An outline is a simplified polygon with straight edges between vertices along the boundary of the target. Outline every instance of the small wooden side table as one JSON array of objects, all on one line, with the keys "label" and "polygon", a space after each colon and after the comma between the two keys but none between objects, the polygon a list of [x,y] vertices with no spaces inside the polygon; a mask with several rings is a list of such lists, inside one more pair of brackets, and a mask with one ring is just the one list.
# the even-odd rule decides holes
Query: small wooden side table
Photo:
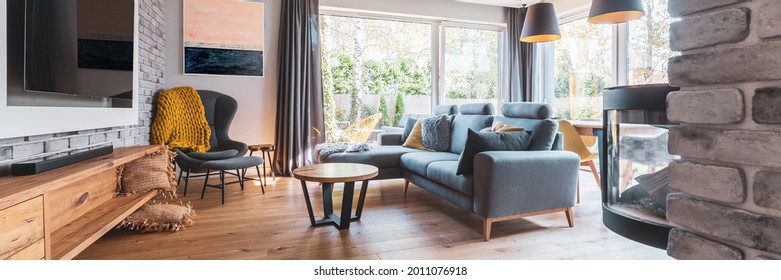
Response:
[{"label": "small wooden side table", "polygon": [[[368,185],[368,180],[378,175],[378,168],[370,165],[349,163],[325,163],[301,167],[293,170],[294,177],[300,180],[305,197],[306,204],[310,220],[312,226],[317,226],[331,224],[335,225],[339,229],[349,229],[351,221],[360,219]],[[306,181],[317,182],[322,183],[322,192],[325,218],[320,220],[315,220],[307,188]],[[342,202],[341,217],[333,213],[333,202],[332,198],[333,188],[333,183],[344,182],[344,186]],[[363,181],[355,214],[351,216],[354,187],[355,181]]]},{"label": "small wooden side table", "polygon": [[[249,146],[250,156],[252,156],[254,152],[258,151],[261,152],[261,156],[263,160],[263,182],[262,180],[263,185],[267,185],[266,180],[266,169],[267,155],[269,160],[273,160],[272,159],[270,152],[274,152],[276,147],[272,144],[257,144]],[[275,174],[273,166],[270,162],[269,164],[270,170],[272,176],[272,180],[275,180]],[[257,175],[260,176],[260,174]]]}]

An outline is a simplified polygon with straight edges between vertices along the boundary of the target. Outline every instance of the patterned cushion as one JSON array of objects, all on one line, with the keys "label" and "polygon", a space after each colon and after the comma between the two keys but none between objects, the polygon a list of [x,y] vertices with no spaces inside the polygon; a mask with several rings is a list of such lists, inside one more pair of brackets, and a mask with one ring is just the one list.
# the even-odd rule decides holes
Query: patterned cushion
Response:
[{"label": "patterned cushion", "polygon": [[445,115],[437,115],[439,116],[432,117],[422,120],[421,130],[422,134],[422,143],[426,148],[437,151],[448,151],[450,147],[451,131],[451,122],[449,117]]}]

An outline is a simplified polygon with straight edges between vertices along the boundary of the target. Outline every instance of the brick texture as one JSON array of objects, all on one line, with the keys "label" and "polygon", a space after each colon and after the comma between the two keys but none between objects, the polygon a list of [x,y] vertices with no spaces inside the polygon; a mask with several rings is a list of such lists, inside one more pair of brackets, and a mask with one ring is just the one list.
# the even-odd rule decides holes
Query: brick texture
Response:
[{"label": "brick texture", "polygon": [[781,42],[775,41],[753,46],[729,48],[724,50],[704,53],[686,54],[670,59],[668,72],[670,84],[680,87],[702,85],[711,85],[746,82],[781,80],[781,71],[777,71],[781,63]]},{"label": "brick texture", "polygon": [[708,124],[719,124],[740,123],[744,118],[744,100],[743,95],[738,89],[724,89],[722,90],[700,91],[681,91],[669,93],[667,101],[668,117],[671,121],[678,122]]},{"label": "brick texture", "polygon": [[682,126],[671,129],[669,140],[669,150],[673,154],[694,158],[743,164],[776,167],[781,167],[781,143],[781,133],[772,131],[728,130]]},{"label": "brick texture", "polygon": [[[7,175],[10,171],[10,165],[17,162],[39,159],[50,159],[77,152],[92,147],[111,145],[115,147],[138,145],[145,145],[149,143],[149,126],[151,122],[154,94],[164,88],[165,83],[164,72],[166,59],[164,55],[165,29],[165,15],[163,8],[165,4],[163,0],[139,0],[139,39],[140,85],[138,94],[139,120],[137,125],[121,127],[102,128],[42,135],[37,135],[8,139],[0,139],[0,176]],[[135,131],[136,135],[132,135],[131,131]]]},{"label": "brick texture", "polygon": [[754,203],[759,206],[781,210],[781,173],[765,171],[759,171],[754,178]]},{"label": "brick texture", "polygon": [[719,44],[743,41],[749,35],[749,10],[745,8],[737,8],[705,14],[685,18],[680,21],[673,23],[670,28],[671,49],[675,51],[689,50],[699,48],[713,46]]},{"label": "brick texture", "polygon": [[781,88],[774,87],[772,88],[761,88],[756,90],[752,102],[752,115],[755,122],[769,124],[781,124]]},{"label": "brick texture", "polygon": [[685,162],[674,162],[669,167],[670,187],[689,194],[708,199],[728,203],[742,203],[745,199],[745,184],[740,170],[733,168],[714,166]]},{"label": "brick texture", "polygon": [[669,194],[668,199],[668,219],[675,224],[695,233],[707,236],[713,236],[719,239],[726,239],[739,244],[764,251],[777,253],[781,252],[781,218],[764,216],[746,211],[708,202],[701,201],[678,194]]},{"label": "brick texture", "polygon": [[765,1],[760,4],[758,14],[759,21],[758,26],[758,34],[760,38],[769,38],[781,36],[781,1]]},{"label": "brick texture", "polygon": [[729,5],[739,3],[747,0],[670,0],[668,3],[668,13],[674,17],[678,17],[691,14],[698,12]]},{"label": "brick texture", "polygon": [[740,260],[744,258],[742,251],[738,249],[718,242],[712,241],[692,233],[677,229],[673,229],[670,233],[667,251],[669,255],[677,259],[688,260]]}]

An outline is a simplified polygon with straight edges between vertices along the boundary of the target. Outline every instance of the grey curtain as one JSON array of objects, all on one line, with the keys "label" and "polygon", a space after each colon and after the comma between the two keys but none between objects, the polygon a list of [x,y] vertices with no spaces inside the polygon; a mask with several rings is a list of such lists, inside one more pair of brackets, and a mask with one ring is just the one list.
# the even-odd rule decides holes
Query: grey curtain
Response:
[{"label": "grey curtain", "polygon": [[293,169],[312,163],[314,158],[313,153],[315,144],[324,142],[324,134],[321,66],[319,29],[318,24],[319,0],[280,0],[281,6],[278,57],[276,138],[275,143],[276,149],[273,166],[278,174],[291,176]]},{"label": "grey curtain", "polygon": [[527,8],[510,8],[504,7],[507,29],[506,36],[507,62],[507,68],[505,72],[506,78],[508,82],[508,94],[507,101],[512,102],[528,102],[532,101],[532,88],[533,66],[534,44],[521,42],[520,38],[527,10]]}]

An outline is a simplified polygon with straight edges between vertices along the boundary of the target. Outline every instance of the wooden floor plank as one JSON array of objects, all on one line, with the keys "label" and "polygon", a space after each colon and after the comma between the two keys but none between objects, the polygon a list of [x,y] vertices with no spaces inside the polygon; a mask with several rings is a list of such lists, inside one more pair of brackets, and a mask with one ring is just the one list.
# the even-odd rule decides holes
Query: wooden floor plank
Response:
[{"label": "wooden floor plank", "polygon": [[[179,232],[153,233],[139,233],[126,230],[113,230],[79,255],[75,259],[127,259],[286,260],[329,259],[344,260],[483,259],[669,259],[664,251],[628,240],[606,229],[601,221],[600,193],[590,174],[582,172],[581,203],[573,207],[577,226],[569,229],[563,212],[494,223],[491,241],[484,243],[482,235],[482,218],[412,185],[407,194],[403,194],[403,180],[389,180],[370,182],[362,219],[352,223],[350,229],[340,231],[332,226],[310,227],[300,183],[293,178],[279,177],[267,187],[264,195],[257,184],[248,184],[243,192],[238,185],[230,185],[226,190],[225,204],[220,204],[220,190],[207,188],[204,200],[200,199],[202,180],[191,180],[187,197],[178,197],[184,203],[190,203],[196,211],[195,225]],[[317,185],[311,184],[308,188],[316,216],[322,216],[322,193]],[[334,205],[341,205],[342,186],[337,183],[334,193]]]}]

